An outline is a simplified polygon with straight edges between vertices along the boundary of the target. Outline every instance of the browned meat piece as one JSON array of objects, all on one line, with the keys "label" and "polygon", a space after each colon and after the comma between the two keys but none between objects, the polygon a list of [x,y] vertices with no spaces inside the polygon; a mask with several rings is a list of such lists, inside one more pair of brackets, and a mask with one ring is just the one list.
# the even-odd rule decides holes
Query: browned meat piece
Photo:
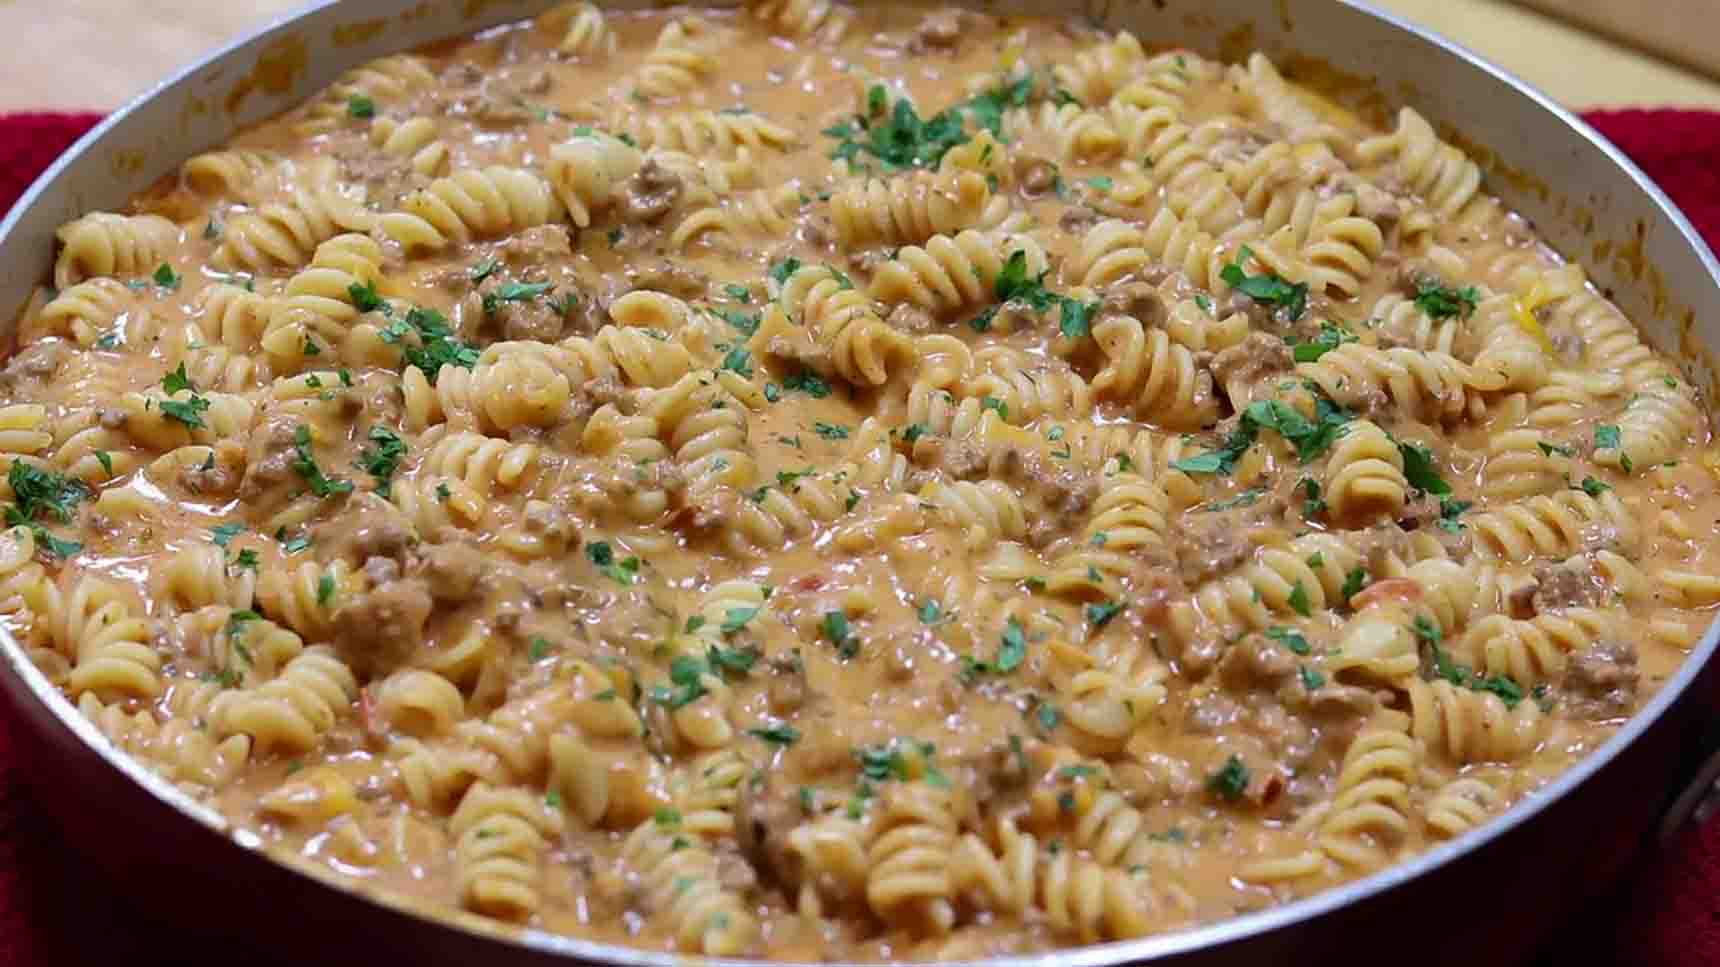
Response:
[{"label": "browned meat piece", "polygon": [[548,70],[540,68],[534,68],[523,73],[513,79],[515,87],[521,92],[526,94],[539,95],[549,92],[553,85],[553,77]]},{"label": "browned meat piece", "polygon": [[1109,288],[1101,301],[1100,313],[1107,315],[1123,315],[1131,317],[1150,327],[1163,323],[1166,313],[1163,301],[1154,285],[1142,281],[1120,283]]},{"label": "browned meat piece", "polygon": [[1394,522],[1386,521],[1364,530],[1351,532],[1348,538],[1364,560],[1364,568],[1371,574],[1382,574],[1387,572],[1387,562],[1394,557],[1401,561],[1407,561],[1409,552],[1409,538],[1407,533]]},{"label": "browned meat piece", "polygon": [[789,834],[804,821],[804,812],[800,804],[798,787],[776,770],[760,770],[738,787],[735,811],[735,838],[740,849],[766,880],[779,886],[789,895],[793,895],[800,885],[803,869],[800,857],[789,845]]},{"label": "browned meat piece", "polygon": [[902,303],[891,311],[886,321],[897,328],[910,332],[923,332],[932,328],[937,322],[925,309],[910,303]]},{"label": "browned meat piece", "polygon": [[377,556],[365,561],[361,570],[368,581],[374,585],[386,584],[398,580],[402,571],[401,563],[393,558]]},{"label": "browned meat piece", "polygon": [[876,271],[879,266],[890,259],[890,254],[887,250],[873,249],[864,249],[847,253],[846,259],[849,265],[855,271],[864,275],[870,275]]},{"label": "browned meat piece", "polygon": [[437,602],[445,604],[460,604],[480,596],[483,591],[483,582],[487,570],[483,554],[474,546],[464,541],[420,546],[414,560],[414,574],[424,579],[431,597]]},{"label": "browned meat piece", "polygon": [[682,263],[673,259],[663,258],[645,264],[632,273],[632,287],[659,291],[683,299],[694,299],[704,296],[709,286],[708,276],[697,268]]},{"label": "browned meat piece", "polygon": [[473,63],[466,61],[456,61],[448,65],[443,71],[439,78],[444,86],[455,89],[475,86],[481,83],[484,78],[483,72]]},{"label": "browned meat piece", "polygon": [[946,8],[926,14],[908,47],[914,53],[924,53],[932,51],[954,52],[961,37],[966,12],[957,8]]},{"label": "browned meat piece", "polygon": [[267,417],[252,435],[249,442],[245,473],[240,490],[241,500],[254,501],[269,491],[289,482],[299,479],[295,466],[298,459],[295,434],[299,423],[295,415],[278,413]]},{"label": "browned meat piece", "polygon": [[[816,249],[824,249],[831,245],[835,238],[829,218],[821,213],[803,219],[798,230],[801,240],[807,245]],[[772,259],[773,264],[782,260]]]},{"label": "browned meat piece", "polygon": [[478,91],[451,99],[447,113],[456,116],[466,116],[486,127],[496,128],[523,125],[539,118],[542,108],[533,104],[516,79],[503,75],[485,75],[478,83]]},{"label": "browned meat piece", "polygon": [[1288,505],[1281,496],[1269,495],[1248,504],[1217,511],[1183,514],[1171,539],[1183,582],[1189,586],[1194,586],[1212,577],[1223,574],[1240,565],[1262,542],[1258,529],[1276,526]]},{"label": "browned meat piece", "polygon": [[1029,763],[1023,744],[998,741],[990,745],[967,765],[973,771],[973,779],[966,785],[974,791],[974,799],[979,802],[991,802],[1000,792],[1023,789],[1029,782]]},{"label": "browned meat piece", "polygon": [[913,455],[916,461],[930,467],[942,470],[953,479],[963,480],[985,475],[987,465],[985,452],[976,444],[939,437],[921,437],[913,446]]},{"label": "browned meat piece", "polygon": [[1251,399],[1259,394],[1262,384],[1275,383],[1285,374],[1293,371],[1295,363],[1290,347],[1279,337],[1263,332],[1252,332],[1240,343],[1217,352],[1212,359],[1211,368],[1214,380],[1230,393],[1233,403],[1240,407],[1239,397]]},{"label": "browned meat piece", "polygon": [[1375,223],[1384,234],[1390,235],[1404,214],[1404,206],[1398,198],[1363,180],[1357,179],[1349,187],[1357,199],[1357,213]]},{"label": "browned meat piece", "polygon": [[404,564],[407,551],[416,540],[412,529],[399,510],[380,496],[371,492],[359,492],[350,496],[341,514],[316,526],[312,538],[321,553],[353,561],[366,561],[373,557],[391,558]]},{"label": "browned meat piece", "polygon": [[1031,196],[1044,195],[1055,190],[1059,181],[1058,168],[1054,163],[1027,152],[1022,152],[1015,155],[1015,168],[1025,193]]},{"label": "browned meat piece", "polygon": [[648,157],[638,170],[624,182],[622,210],[626,219],[634,222],[655,223],[672,210],[684,187],[680,176],[658,164],[655,159]]},{"label": "browned meat piece", "polygon": [[244,451],[239,445],[230,441],[224,441],[212,448],[212,460],[183,466],[176,481],[185,492],[195,495],[224,495],[232,493],[242,479],[244,468]]},{"label": "browned meat piece", "polygon": [[407,193],[428,184],[429,179],[415,171],[404,158],[376,152],[366,142],[334,151],[334,157],[338,163],[343,182],[363,186],[366,202],[393,207]]},{"label": "browned meat piece", "polygon": [[407,578],[376,586],[353,597],[334,612],[334,648],[362,681],[384,676],[408,661],[422,643],[424,627],[434,605],[425,580],[417,578]]},{"label": "browned meat piece", "polygon": [[1023,460],[1023,472],[1042,490],[1048,507],[1072,526],[1085,518],[1101,489],[1101,482],[1096,474],[1088,470],[1064,465],[1061,461],[1049,462],[1042,459]]},{"label": "browned meat piece", "polygon": [[1568,364],[1575,365],[1584,358],[1586,343],[1581,333],[1571,327],[1559,325],[1545,326],[1549,339],[1557,355]]},{"label": "browned meat piece", "polygon": [[1537,581],[1531,580],[1512,589],[1506,596],[1506,611],[1512,617],[1518,619],[1526,619],[1534,617],[1536,613],[1534,600],[1540,589]]},{"label": "browned meat piece", "polygon": [[806,327],[796,327],[791,333],[773,336],[763,349],[765,354],[780,361],[796,363],[806,370],[828,377],[834,372],[830,351],[814,341]]},{"label": "browned meat piece", "polygon": [[523,516],[524,529],[530,534],[541,537],[562,552],[580,545],[580,537],[574,518],[564,510],[547,501],[533,499],[526,503]]},{"label": "browned meat piece", "polygon": [[691,541],[703,538],[717,539],[730,528],[738,513],[738,494],[730,488],[719,488],[707,493],[701,492],[696,500],[691,499],[686,500],[670,515],[668,526],[681,528]]},{"label": "browned meat piece", "polygon": [[1595,572],[1588,558],[1574,557],[1555,565],[1538,568],[1534,575],[1536,589],[1531,600],[1533,614],[1554,610],[1576,607],[1594,607],[1606,602],[1606,588]]},{"label": "browned meat piece", "polygon": [[1411,298],[1417,295],[1424,286],[1443,285],[1443,280],[1432,264],[1425,259],[1417,258],[1408,258],[1399,266],[1396,281],[1397,288],[1405,296]]},{"label": "browned meat piece", "polygon": [[1074,206],[1066,209],[1059,217],[1058,224],[1061,230],[1073,236],[1080,236],[1085,234],[1104,217],[1103,213],[1086,206]]},{"label": "browned meat piece", "polygon": [[1562,711],[1570,717],[1589,720],[1604,720],[1629,715],[1634,709],[1639,677],[1635,644],[1627,641],[1620,642],[1602,639],[1571,654],[1562,683]]},{"label": "browned meat piece", "polygon": [[510,264],[519,265],[537,264],[572,255],[571,240],[567,228],[560,225],[544,225],[526,229],[504,241],[497,249],[498,254]]},{"label": "browned meat piece", "polygon": [[565,316],[545,299],[535,299],[527,302],[506,302],[497,307],[494,316],[505,339],[521,341],[554,342],[562,336],[566,322]]},{"label": "browned meat piece", "polygon": [[64,361],[68,351],[66,342],[46,341],[31,344],[20,349],[5,365],[5,376],[13,378],[24,377],[38,379],[52,376]]},{"label": "browned meat piece", "polygon": [[1369,688],[1332,682],[1328,682],[1308,694],[1308,704],[1316,713],[1354,719],[1361,719],[1373,714],[1381,705],[1378,693]]},{"label": "browned meat piece", "polygon": [[1217,669],[1223,682],[1234,689],[1245,691],[1275,691],[1284,680],[1296,672],[1295,657],[1285,648],[1261,634],[1255,633],[1246,636],[1231,646],[1219,661]]},{"label": "browned meat piece", "polygon": [[769,664],[770,680],[767,689],[767,700],[772,713],[781,716],[791,715],[799,711],[806,703],[809,696],[804,664],[796,653],[771,660]]}]

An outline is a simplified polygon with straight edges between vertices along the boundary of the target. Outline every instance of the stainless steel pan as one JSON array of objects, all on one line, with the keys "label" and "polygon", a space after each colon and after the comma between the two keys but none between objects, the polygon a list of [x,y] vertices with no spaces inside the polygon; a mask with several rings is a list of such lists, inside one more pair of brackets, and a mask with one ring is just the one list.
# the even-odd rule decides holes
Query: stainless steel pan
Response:
[{"label": "stainless steel pan", "polygon": [[[1549,243],[1584,263],[1658,346],[1680,357],[1692,379],[1714,399],[1716,357],[1720,357],[1720,267],[1684,218],[1628,160],[1576,118],[1510,75],[1449,43],[1359,3],[1314,0],[1090,0],[1083,9],[1018,0],[991,9],[1088,14],[1110,27],[1131,29],[1151,44],[1177,44],[1232,60],[1258,47],[1294,77],[1374,113],[1400,102],[1414,105],[1485,164],[1489,189],[1531,218]],[[1483,830],[1389,870],[1294,904],[1167,936],[1022,960],[1082,967],[1159,960],[1190,964],[1347,963],[1368,951],[1396,963],[1512,962],[1609,879],[1642,845],[1700,745],[1693,729],[1708,688],[1700,679],[1717,644],[1712,628],[1680,671],[1641,712],[1593,755]],[[313,871],[281,866],[210,811],[110,748],[5,635],[0,635],[1,678],[30,767],[24,773],[76,848],[149,913],[242,940],[248,953],[344,961],[359,951],[416,964],[546,964],[579,961],[666,965],[681,958],[503,927],[474,917],[436,918],[394,898],[346,893]],[[0,227],[0,306],[19,307],[51,267],[54,228],[85,210],[116,207],[191,155],[291,106],[363,60],[535,14],[547,0],[367,0],[321,3],[214,54],[118,112],[84,138],[40,179]]]}]

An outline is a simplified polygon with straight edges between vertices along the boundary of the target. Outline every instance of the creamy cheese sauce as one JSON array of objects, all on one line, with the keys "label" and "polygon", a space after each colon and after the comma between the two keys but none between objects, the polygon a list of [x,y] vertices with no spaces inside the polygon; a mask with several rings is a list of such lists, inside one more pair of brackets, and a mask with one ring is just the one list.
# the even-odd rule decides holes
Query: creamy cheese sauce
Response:
[{"label": "creamy cheese sauce", "polygon": [[115,743],[220,810],[280,857],[437,908],[644,948],[787,959],[957,959],[1146,936],[1277,904],[1376,870],[1487,821],[1595,748],[1675,671],[1720,600],[1714,459],[1704,402],[1671,362],[1482,186],[1479,169],[1409,110],[1386,132],[1284,79],[1260,56],[1235,66],[1062,22],[791,0],[731,11],[601,12],[587,4],[359,68],[307,104],[193,160],[122,213],[94,213],[65,226],[55,280],[27,309],[0,385],[0,446],[10,467],[0,583],[5,625]]}]

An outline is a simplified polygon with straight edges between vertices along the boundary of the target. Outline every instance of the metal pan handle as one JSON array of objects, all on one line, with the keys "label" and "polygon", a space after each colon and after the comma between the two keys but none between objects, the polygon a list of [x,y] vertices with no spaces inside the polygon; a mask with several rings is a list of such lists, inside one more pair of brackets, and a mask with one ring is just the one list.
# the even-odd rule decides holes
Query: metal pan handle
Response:
[{"label": "metal pan handle", "polygon": [[1663,815],[1657,833],[1657,843],[1664,848],[1688,825],[1699,825],[1720,810],[1720,718],[1707,723],[1697,748],[1695,769]]}]

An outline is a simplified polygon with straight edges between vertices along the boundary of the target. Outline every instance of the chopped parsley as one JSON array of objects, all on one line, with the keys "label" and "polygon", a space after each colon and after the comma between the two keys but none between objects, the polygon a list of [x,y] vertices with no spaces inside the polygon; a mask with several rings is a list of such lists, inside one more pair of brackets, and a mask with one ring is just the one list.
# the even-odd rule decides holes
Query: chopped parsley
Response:
[{"label": "chopped parsley", "polygon": [[819,437],[829,440],[844,440],[849,438],[850,432],[849,427],[839,424],[831,424],[820,421],[816,421],[813,428]]},{"label": "chopped parsley", "polygon": [[1263,428],[1273,429],[1287,441],[1296,446],[1300,462],[1307,463],[1326,451],[1341,434],[1344,427],[1351,418],[1350,414],[1323,398],[1316,400],[1315,420],[1309,421],[1296,410],[1278,400],[1261,400],[1250,404],[1244,413],[1244,422],[1252,422]]},{"label": "chopped parsley", "polygon": [[1061,720],[1061,712],[1055,704],[1041,701],[1035,712],[1035,717],[1040,728],[1047,732],[1055,731]]},{"label": "chopped parsley", "polygon": [[1441,518],[1435,523],[1439,528],[1453,534],[1461,533],[1465,526],[1457,518],[1473,506],[1473,501],[1459,500],[1446,496],[1440,499],[1440,506]]},{"label": "chopped parsley", "polygon": [[1350,599],[1368,586],[1372,582],[1369,576],[1363,568],[1357,567],[1347,573],[1343,584],[1340,590],[1340,600],[1347,604]]},{"label": "chopped parsley", "polygon": [[552,647],[548,639],[540,635],[533,635],[528,642],[528,660],[535,663],[542,660],[549,655]]},{"label": "chopped parsley", "polygon": [[726,355],[722,361],[719,368],[723,370],[735,372],[744,378],[750,378],[753,374],[753,369],[750,352],[743,346],[735,345]]},{"label": "chopped parsley", "polygon": [[936,624],[943,619],[944,614],[941,602],[936,599],[927,599],[920,606],[917,612],[919,620],[922,624],[931,625]]},{"label": "chopped parsley", "polygon": [[721,634],[728,636],[740,632],[760,612],[761,607],[748,607],[730,608],[726,610],[725,615],[719,627]]},{"label": "chopped parsley", "polygon": [[1592,498],[1598,498],[1604,493],[1613,489],[1610,485],[1592,476],[1585,476],[1579,485],[1575,489],[1579,489]]},{"label": "chopped parsley", "polygon": [[1293,629],[1281,626],[1274,626],[1266,629],[1265,634],[1267,638],[1282,644],[1293,653],[1300,656],[1306,656],[1311,654],[1311,646],[1304,636]]},{"label": "chopped parsley", "polygon": [[163,416],[180,423],[190,429],[205,428],[207,425],[202,415],[210,409],[212,403],[206,398],[194,393],[184,400],[164,399],[159,402],[158,407]]},{"label": "chopped parsley", "polygon": [[1404,477],[1413,489],[1439,496],[1450,495],[1451,489],[1439,474],[1431,450],[1424,445],[1406,442],[1399,442],[1398,447],[1404,463]]},{"label": "chopped parsley", "polygon": [[1102,628],[1125,609],[1125,603],[1106,601],[1104,602],[1087,604],[1084,609],[1086,619],[1094,628]]},{"label": "chopped parsley", "polygon": [[831,158],[853,162],[863,153],[877,159],[887,171],[915,168],[935,168],[948,151],[967,140],[960,109],[948,109],[930,118],[922,119],[907,99],[897,101],[887,118],[878,122],[859,116],[826,129],[821,133],[838,141]]},{"label": "chopped parsley", "polygon": [[553,288],[553,283],[530,283],[508,282],[499,286],[492,292],[484,294],[481,301],[485,315],[493,315],[502,304],[512,302],[530,302]]},{"label": "chopped parsley", "polygon": [[832,610],[824,613],[821,628],[822,635],[836,648],[838,656],[844,659],[854,658],[859,652],[859,640],[852,630],[847,614],[840,610]]},{"label": "chopped parsley", "polygon": [[1303,477],[1298,481],[1297,488],[1305,492],[1306,496],[1303,503],[1303,517],[1312,519],[1323,514],[1328,510],[1328,504],[1322,497],[1322,485],[1312,477]]},{"label": "chopped parsley", "polygon": [[1016,619],[1010,618],[1001,637],[999,648],[994,661],[988,662],[963,655],[961,661],[963,678],[970,681],[981,676],[993,674],[1010,674],[1026,660],[1027,642],[1024,629]]},{"label": "chopped parsley", "polygon": [[1305,311],[1309,290],[1307,283],[1290,283],[1275,274],[1247,275],[1243,265],[1254,258],[1253,250],[1245,245],[1240,248],[1235,261],[1223,267],[1220,274],[1224,282],[1256,302],[1281,310],[1290,321],[1298,321]]},{"label": "chopped parsley", "polygon": [[347,112],[350,117],[360,119],[367,119],[375,116],[376,108],[373,99],[363,94],[352,94],[347,101]]},{"label": "chopped parsley", "polygon": [[367,437],[374,446],[366,448],[360,455],[357,463],[360,468],[377,480],[376,492],[385,497],[389,496],[390,480],[407,452],[407,444],[394,432],[382,426],[372,426]]},{"label": "chopped parsley", "polygon": [[1564,446],[1549,444],[1545,442],[1538,442],[1537,445],[1543,454],[1549,457],[1557,455],[1569,458],[1575,457],[1577,452],[1575,448],[1571,446]]},{"label": "chopped parsley", "polygon": [[1478,289],[1473,286],[1457,289],[1446,287],[1434,279],[1423,278],[1417,282],[1414,304],[1433,320],[1439,321],[1454,317],[1469,318],[1475,310],[1479,299]]},{"label": "chopped parsley", "polygon": [[347,291],[352,304],[361,312],[368,312],[383,309],[386,304],[378,293],[375,283],[372,281],[363,283],[354,282],[349,284]]},{"label": "chopped parsley", "polygon": [[800,732],[792,726],[785,723],[774,723],[764,727],[748,728],[747,733],[767,742],[784,746],[791,745],[800,738]]},{"label": "chopped parsley", "polygon": [[[91,490],[83,481],[34,466],[19,459],[13,459],[7,474],[8,483],[13,492],[16,505],[8,510],[8,523],[17,523],[37,520],[47,514],[63,523],[70,523],[78,503],[93,496]],[[12,520],[14,510],[19,520]]]},{"label": "chopped parsley", "polygon": [[1323,322],[1318,333],[1311,342],[1295,344],[1292,351],[1295,362],[1315,362],[1328,352],[1346,343],[1358,341],[1358,337],[1344,328],[1329,322]]},{"label": "chopped parsley", "polygon": [[782,388],[786,391],[797,391],[804,392],[813,398],[820,399],[828,397],[832,391],[830,385],[822,378],[806,370],[800,370],[782,379]]},{"label": "chopped parsley", "polygon": [[602,573],[621,584],[630,586],[634,581],[641,565],[640,559],[633,555],[617,562],[610,544],[603,541],[595,541],[586,545],[586,556]]},{"label": "chopped parsley", "polygon": [[168,373],[162,380],[163,391],[170,396],[185,389],[195,393],[198,389],[188,376],[185,363],[181,362],[174,371]]},{"label": "chopped parsley", "polygon": [[501,268],[497,259],[491,257],[485,259],[472,267],[469,273],[469,278],[473,285],[478,285]]},{"label": "chopped parsley", "polygon": [[1310,616],[1312,612],[1311,603],[1307,590],[1301,581],[1297,579],[1287,600],[1290,607],[1297,613],[1305,617]]},{"label": "chopped parsley", "polygon": [[767,277],[780,285],[786,283],[789,277],[801,268],[803,263],[797,258],[790,257],[772,266],[767,273]]},{"label": "chopped parsley", "polygon": [[443,365],[452,365],[467,369],[474,368],[480,356],[478,348],[457,339],[445,316],[434,310],[412,307],[403,319],[394,321],[381,333],[385,342],[400,343],[409,335],[416,335],[418,345],[406,344],[403,352],[406,363],[421,370],[433,386]]},{"label": "chopped parsley", "polygon": [[333,575],[325,573],[319,577],[316,592],[316,598],[318,605],[326,608],[334,598],[337,588],[336,580]]},{"label": "chopped parsley", "polygon": [[168,263],[161,263],[151,276],[152,280],[157,286],[172,291],[176,290],[181,286],[182,278]]},{"label": "chopped parsley", "polygon": [[723,290],[728,297],[736,301],[746,304],[750,303],[752,299],[752,292],[746,287],[738,284],[730,283],[724,285]]},{"label": "chopped parsley", "polygon": [[231,522],[216,526],[211,531],[211,540],[217,547],[226,548],[232,539],[246,529],[246,525],[241,522]]},{"label": "chopped parsley", "polygon": [[1231,754],[1220,769],[1207,777],[1206,786],[1207,790],[1227,802],[1234,802],[1241,799],[1246,792],[1251,776],[1239,755]]},{"label": "chopped parsley", "polygon": [[300,423],[295,429],[294,439],[297,456],[292,467],[308,484],[314,496],[321,498],[333,495],[350,493],[354,487],[349,481],[328,478],[317,464],[312,447],[312,439],[309,427]]},{"label": "chopped parsley", "polygon": [[1305,690],[1312,692],[1326,685],[1326,677],[1319,671],[1303,664],[1298,670],[1300,679]]}]

